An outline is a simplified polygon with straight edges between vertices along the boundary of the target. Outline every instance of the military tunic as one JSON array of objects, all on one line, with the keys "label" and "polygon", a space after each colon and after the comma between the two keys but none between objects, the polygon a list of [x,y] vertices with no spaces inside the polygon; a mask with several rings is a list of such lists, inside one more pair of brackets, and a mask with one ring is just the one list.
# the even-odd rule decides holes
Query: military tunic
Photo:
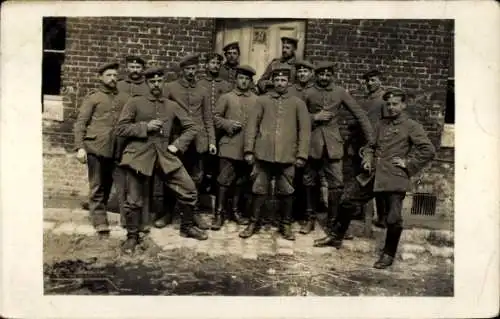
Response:
[{"label": "military tunic", "polygon": [[257,85],[261,93],[267,92],[268,87],[272,87],[272,72],[275,68],[280,67],[284,64],[286,64],[290,67],[291,71],[289,78],[291,81],[289,82],[296,83],[296,65],[295,67],[296,58],[292,57],[291,59],[285,60],[281,58],[276,58],[272,60],[266,68],[264,73],[258,81]]},{"label": "military tunic", "polygon": [[294,165],[297,159],[307,160],[311,127],[309,115],[305,103],[298,98],[287,93],[282,94],[273,92],[258,97],[255,107],[250,114],[245,130],[244,154],[254,154],[257,161],[254,171],[254,181],[252,191],[256,194],[267,194],[271,177],[275,176],[277,193],[283,195],[289,195],[294,192],[293,181],[295,170]]},{"label": "military tunic", "polygon": [[132,80],[132,79],[128,77],[126,78],[117,82],[117,87],[118,91],[123,92],[131,96],[141,95],[145,95],[149,94],[149,88],[143,76],[137,80]]}]

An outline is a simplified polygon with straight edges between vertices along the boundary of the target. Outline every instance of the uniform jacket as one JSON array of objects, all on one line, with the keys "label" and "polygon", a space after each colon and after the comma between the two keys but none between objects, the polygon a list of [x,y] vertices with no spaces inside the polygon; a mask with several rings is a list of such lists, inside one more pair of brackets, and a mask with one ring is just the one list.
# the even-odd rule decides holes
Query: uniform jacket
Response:
[{"label": "uniform jacket", "polygon": [[190,83],[183,78],[177,80],[166,84],[164,88],[164,97],[172,100],[176,102],[191,116],[193,120],[200,128],[200,130],[194,141],[198,153],[204,153],[208,151],[209,144],[216,144],[213,120],[213,114],[211,109],[210,102],[206,89],[198,82]]},{"label": "uniform jacket", "polygon": [[237,66],[233,67],[226,63],[223,63],[219,72],[219,77],[220,77],[226,81],[234,85],[236,77],[236,71],[235,67]]},{"label": "uniform jacket", "polygon": [[[266,68],[265,72],[261,77],[258,82],[258,87],[261,93],[266,92],[268,86],[272,85],[272,72],[275,68],[283,65],[284,64],[288,64],[291,70],[289,79],[296,79],[296,69],[295,65],[296,59],[297,58],[293,57],[288,60],[284,60],[281,58],[276,58],[272,60]],[[291,82],[295,83],[295,80],[291,80]]]},{"label": "uniform jacket", "polygon": [[220,96],[225,93],[232,91],[232,84],[225,80],[220,76],[216,77],[206,74],[203,78],[199,80],[199,84],[206,88],[209,99],[212,112],[215,112],[216,103]]},{"label": "uniform jacket", "polygon": [[[367,148],[366,152],[373,164],[372,166],[375,170],[374,191],[408,191],[410,187],[410,177],[417,173],[430,161],[435,157],[435,148],[428,138],[421,124],[413,120],[408,118],[406,114],[401,114],[397,119],[382,119],[376,129],[376,144],[370,148]],[[392,164],[392,158],[399,157],[408,162],[406,170]]]},{"label": "uniform jacket", "polygon": [[287,93],[281,95],[274,91],[258,97],[254,108],[250,114],[245,130],[244,153],[253,153],[258,160],[277,163],[287,164],[291,164],[295,162],[297,158],[307,159],[308,153],[311,128],[310,118],[305,103],[298,98]]},{"label": "uniform jacket", "polygon": [[[365,138],[369,143],[373,143],[373,131],[366,114],[346,90],[331,83],[328,87],[322,88],[316,85],[310,88],[306,89],[305,93],[308,110],[311,116],[312,129],[309,156],[314,159],[318,159],[322,158],[324,148],[326,145],[327,155],[329,159],[341,159],[344,154],[343,140],[339,128],[339,121],[340,109],[344,104],[358,121],[363,131]],[[315,115],[322,110],[329,111],[334,114],[333,118],[327,122],[321,122],[317,121]]]},{"label": "uniform jacket", "polygon": [[115,129],[122,109],[129,98],[127,94],[106,88],[105,86],[101,86],[89,94],[84,100],[80,108],[74,127],[75,149],[84,148],[88,153],[109,158],[119,159],[123,143],[123,139],[117,139]]},{"label": "uniform jacket", "polygon": [[123,92],[129,95],[130,96],[141,95],[145,95],[149,94],[149,88],[143,77],[138,80],[134,81],[128,77],[126,78],[118,81],[117,83],[117,87],[118,91]]},{"label": "uniform jacket", "polygon": [[304,101],[306,100],[305,97],[305,95],[306,89],[310,88],[314,86],[314,82],[312,81],[310,81],[304,86],[298,83],[295,83],[290,86],[289,89],[290,94],[295,96],[299,98]]},{"label": "uniform jacket", "polygon": [[367,95],[361,104],[361,105],[366,112],[369,119],[373,127],[377,125],[381,118],[387,116],[387,112],[385,108],[386,103],[382,98],[385,92],[386,91],[381,88],[373,93]]},{"label": "uniform jacket", "polygon": [[[172,144],[178,148],[180,152],[184,152],[197,133],[198,127],[185,110],[176,103],[164,97],[157,98],[149,94],[145,96],[137,96],[130,99],[125,106],[121,114],[117,129],[117,134],[128,138],[128,143],[123,153],[120,165],[127,166],[147,176],[152,176],[156,161],[158,160],[165,173],[172,172],[183,165],[178,157],[167,150],[168,145]],[[165,122],[162,128],[159,132],[147,132],[147,123],[154,119],[159,119]],[[170,143],[173,124],[175,120],[179,121],[183,131],[172,143]]]},{"label": "uniform jacket", "polygon": [[[217,102],[214,118],[215,126],[222,131],[222,132],[219,142],[219,156],[226,158],[238,160],[243,160],[244,156],[243,147],[244,149],[244,133],[246,124],[250,113],[255,107],[257,100],[257,96],[251,92],[242,92],[237,89],[235,89],[230,92],[222,95]],[[239,121],[242,125],[242,129],[234,135],[230,136],[228,134],[232,121]]]}]

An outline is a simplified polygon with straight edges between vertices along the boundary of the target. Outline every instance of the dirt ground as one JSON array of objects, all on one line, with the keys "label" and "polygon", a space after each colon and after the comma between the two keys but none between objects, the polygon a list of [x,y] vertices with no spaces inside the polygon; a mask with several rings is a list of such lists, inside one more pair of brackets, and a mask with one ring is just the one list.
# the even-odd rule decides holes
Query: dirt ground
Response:
[{"label": "dirt ground", "polygon": [[44,285],[46,294],[60,294],[83,295],[95,294],[116,295],[160,295],[289,296],[299,295],[340,296],[453,296],[453,263],[426,253],[421,254],[414,260],[396,262],[389,270],[378,270],[371,268],[377,256],[373,253],[359,253],[346,250],[326,249],[324,254],[314,255],[297,253],[293,255],[261,256],[254,260],[235,255],[210,256],[186,247],[163,251],[146,237],[141,249],[132,256],[120,255],[120,240],[116,238],[101,240],[95,237],[46,233],[44,237]]}]

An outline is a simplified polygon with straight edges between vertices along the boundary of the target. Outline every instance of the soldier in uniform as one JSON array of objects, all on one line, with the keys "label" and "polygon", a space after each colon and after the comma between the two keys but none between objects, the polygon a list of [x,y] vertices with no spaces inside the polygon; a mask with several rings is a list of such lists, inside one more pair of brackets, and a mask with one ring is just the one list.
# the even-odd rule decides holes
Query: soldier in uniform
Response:
[{"label": "soldier in uniform", "polygon": [[143,74],[144,69],[145,65],[145,61],[140,57],[131,55],[126,57],[126,64],[127,74],[126,78],[119,80],[117,84],[118,91],[126,93],[130,96],[140,95],[144,95],[149,93],[149,89],[145,81]]},{"label": "soldier in uniform", "polygon": [[410,187],[410,178],[420,171],[435,155],[435,148],[428,138],[421,124],[411,119],[404,113],[406,96],[405,92],[398,88],[389,89],[382,97],[386,102],[387,116],[380,121],[375,131],[376,139],[374,145],[369,145],[361,150],[362,164],[365,173],[361,175],[347,187],[349,191],[344,193],[338,214],[327,236],[314,241],[315,247],[331,246],[341,248],[343,237],[350,224],[352,207],[356,205],[364,204],[375,197],[379,200],[384,201],[387,206],[387,228],[385,244],[381,255],[374,265],[375,268],[383,269],[389,267],[393,262],[403,228],[403,222],[401,213],[403,200]]},{"label": "soldier in uniform", "polygon": [[[382,97],[385,92],[380,79],[382,73],[377,70],[372,70],[363,75],[364,83],[366,87],[367,93],[361,105],[367,113],[369,119],[373,127],[376,127],[381,119],[387,115],[387,112],[385,108],[385,102]],[[374,198],[377,214],[377,218],[374,222],[375,226],[382,228],[386,228],[385,222],[386,210],[383,204],[383,201],[378,201]],[[373,214],[373,201],[371,201],[364,206],[363,210],[369,214]]]},{"label": "soldier in uniform", "polygon": [[[198,127],[184,109],[176,103],[162,96],[162,90],[164,83],[164,71],[160,68],[150,68],[145,73],[147,83],[150,88],[150,93],[145,96],[138,96],[131,98],[124,108],[119,120],[117,132],[121,136],[127,137],[129,141],[124,151],[120,165],[127,169],[127,192],[125,206],[125,213],[127,237],[122,246],[124,253],[132,253],[139,240],[138,232],[141,224],[141,213],[144,200],[144,184],[152,177],[154,173],[161,174],[162,179],[175,194],[182,211],[182,219],[180,231],[181,236],[203,240],[207,239],[206,233],[195,226],[193,219],[193,211],[197,198],[196,186],[177,156],[186,150],[197,133]],[[170,137],[175,119],[179,122],[182,128],[182,134],[171,142]]]},{"label": "soldier in uniform", "polygon": [[295,83],[292,84],[290,88],[290,93],[296,96],[305,101],[305,97],[304,94],[305,90],[313,86],[315,82],[314,77],[314,68],[315,68],[314,64],[307,60],[297,60],[295,64],[296,70],[296,76]]},{"label": "soldier in uniform", "polygon": [[247,183],[252,168],[244,160],[243,148],[244,146],[244,133],[245,127],[249,114],[255,106],[257,96],[250,91],[250,85],[252,78],[255,74],[255,70],[249,66],[239,66],[237,69],[236,88],[229,93],[223,94],[217,102],[217,106],[215,111],[214,120],[216,127],[223,132],[219,142],[220,170],[218,178],[217,208],[212,223],[212,230],[219,230],[223,225],[226,217],[224,212],[226,205],[227,195],[231,187],[233,187],[232,213],[235,220],[239,225],[244,225],[248,224],[248,220],[244,218],[239,210],[239,201],[243,186]]},{"label": "soldier in uniform", "polygon": [[315,199],[313,190],[317,180],[319,172],[323,172],[328,184],[328,222],[333,222],[343,189],[343,170],[342,159],[344,155],[343,141],[340,133],[338,119],[341,106],[346,106],[360,124],[366,140],[370,143],[373,138],[372,128],[366,114],[346,90],[333,83],[333,62],[319,62],[315,70],[316,84],[305,92],[307,106],[311,117],[312,125],[309,159],[304,172],[304,184],[306,188],[305,196],[306,202],[306,213],[308,220],[302,229],[304,233],[308,233],[314,229],[316,218],[313,203]]},{"label": "soldier in uniform", "polygon": [[292,72],[288,66],[279,66],[273,71],[272,75],[274,90],[268,94],[259,96],[254,108],[250,114],[245,130],[244,157],[248,164],[255,165],[252,172],[253,184],[252,189],[253,197],[251,209],[251,223],[240,233],[240,237],[247,238],[251,236],[258,230],[260,219],[260,211],[267,198],[272,177],[276,180],[276,192],[280,205],[281,220],[280,231],[283,237],[288,240],[294,240],[295,237],[291,229],[291,217],[293,202],[292,195],[294,191],[293,182],[296,167],[303,167],[307,159],[311,129],[311,121],[305,103],[298,98],[288,93],[289,81]]},{"label": "soldier in uniform", "polygon": [[234,86],[236,78],[236,69],[239,65],[240,53],[239,42],[233,42],[228,44],[223,48],[224,54],[226,61],[222,66],[220,72],[220,77],[232,84]]},{"label": "soldier in uniform", "polygon": [[[116,124],[123,107],[129,98],[127,94],[118,91],[116,87],[118,63],[107,63],[98,69],[100,85],[97,90],[93,91],[86,97],[81,106],[74,127],[75,147],[77,151],[77,159],[81,162],[87,164],[90,189],[89,198],[89,209],[92,223],[98,234],[104,236],[109,235],[109,226],[107,216],[107,205],[113,182],[113,173],[115,169],[115,161],[119,159],[121,146],[115,134]],[[116,171],[115,179],[120,180]],[[122,185],[115,184],[119,190]]]},{"label": "soldier in uniform", "polygon": [[[183,157],[183,163],[196,185],[199,193],[202,191],[202,183],[204,175],[204,166],[207,154],[216,155],[217,151],[213,118],[209,97],[206,89],[201,83],[196,81],[195,76],[198,60],[198,55],[192,55],[184,57],[179,65],[182,70],[182,77],[175,81],[169,83],[164,86],[164,96],[178,103],[193,119],[200,129],[198,133],[186,152]],[[199,200],[195,207],[195,221],[198,227],[205,230],[210,227],[201,217],[199,213]]]},{"label": "soldier in uniform", "polygon": [[294,83],[296,78],[296,71],[295,66],[296,60],[295,53],[297,46],[298,40],[294,38],[288,37],[281,37],[282,47],[282,54],[281,58],[276,58],[271,61],[267,67],[264,73],[258,82],[257,85],[261,94],[267,92],[269,88],[272,88],[273,84],[271,77],[273,71],[277,66],[285,64],[290,68],[291,72],[290,78],[292,83]]}]

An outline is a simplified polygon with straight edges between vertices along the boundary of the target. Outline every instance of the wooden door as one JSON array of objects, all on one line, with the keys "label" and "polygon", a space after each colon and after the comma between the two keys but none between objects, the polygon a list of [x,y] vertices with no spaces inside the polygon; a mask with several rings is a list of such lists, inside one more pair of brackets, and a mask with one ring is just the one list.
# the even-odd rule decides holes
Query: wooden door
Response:
[{"label": "wooden door", "polygon": [[264,72],[266,67],[272,59],[281,56],[281,37],[286,36],[294,37],[299,40],[296,54],[298,58],[302,58],[304,50],[305,36],[305,21],[301,20],[261,19],[225,19],[219,22],[216,38],[216,51],[221,53],[223,47],[227,44],[235,41],[239,42],[241,52],[240,63],[250,65],[256,69],[256,81]]}]

